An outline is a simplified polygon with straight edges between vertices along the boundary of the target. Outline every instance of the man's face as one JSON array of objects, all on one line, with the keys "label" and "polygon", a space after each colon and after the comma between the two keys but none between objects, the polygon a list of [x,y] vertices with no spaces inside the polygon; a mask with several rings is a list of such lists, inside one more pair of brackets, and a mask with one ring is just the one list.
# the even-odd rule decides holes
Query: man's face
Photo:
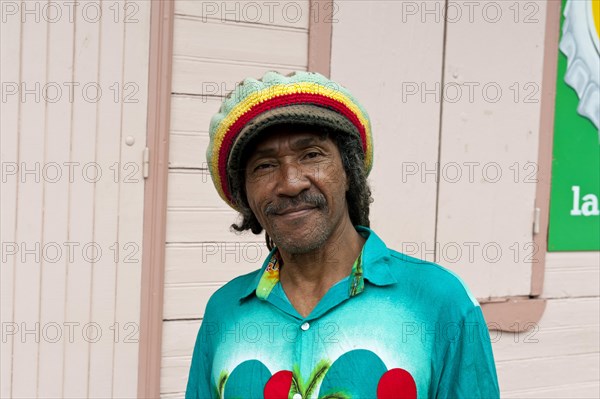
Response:
[{"label": "man's face", "polygon": [[287,252],[295,254],[307,253],[323,246],[338,226],[349,216],[345,195],[347,188],[347,180],[337,145],[329,138],[324,139],[310,130],[281,127],[257,143],[246,164],[245,177],[246,196],[250,207],[263,227],[278,247]]}]

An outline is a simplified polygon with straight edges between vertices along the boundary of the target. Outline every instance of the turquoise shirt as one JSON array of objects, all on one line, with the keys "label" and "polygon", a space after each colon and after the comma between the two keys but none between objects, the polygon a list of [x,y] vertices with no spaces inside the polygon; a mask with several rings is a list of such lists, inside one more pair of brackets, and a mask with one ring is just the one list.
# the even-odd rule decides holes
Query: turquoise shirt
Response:
[{"label": "turquoise shirt", "polygon": [[420,260],[389,249],[373,231],[365,227],[356,226],[357,231],[367,239],[350,275],[332,286],[307,318],[302,317],[289,302],[279,282],[279,265],[281,261],[277,249],[272,250],[261,269],[233,280],[218,290],[209,300],[193,353],[186,394],[186,398],[378,398],[499,398],[499,388],[488,330],[479,304],[459,277],[452,272],[434,263]]}]

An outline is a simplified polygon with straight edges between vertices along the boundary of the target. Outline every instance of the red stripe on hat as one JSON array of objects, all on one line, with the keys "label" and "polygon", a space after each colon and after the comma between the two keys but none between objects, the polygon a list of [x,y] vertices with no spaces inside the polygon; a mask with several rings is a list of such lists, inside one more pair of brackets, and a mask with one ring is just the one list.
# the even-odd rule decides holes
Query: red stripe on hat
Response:
[{"label": "red stripe on hat", "polygon": [[365,128],[360,122],[356,114],[352,111],[344,104],[338,101],[320,94],[306,93],[294,93],[275,97],[255,105],[235,121],[225,133],[219,152],[218,170],[221,178],[221,186],[226,197],[233,203],[233,200],[229,191],[226,167],[227,169],[227,157],[238,134],[249,121],[260,114],[268,110],[282,106],[298,104],[313,104],[326,106],[340,113],[350,120],[357,128],[360,134],[361,142],[365,154],[367,150],[366,132]]}]

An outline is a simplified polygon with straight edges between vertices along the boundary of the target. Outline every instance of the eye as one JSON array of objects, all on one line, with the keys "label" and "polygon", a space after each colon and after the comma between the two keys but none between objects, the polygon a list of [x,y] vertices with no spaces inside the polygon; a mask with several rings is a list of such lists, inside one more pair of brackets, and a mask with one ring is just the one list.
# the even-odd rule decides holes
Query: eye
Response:
[{"label": "eye", "polygon": [[269,168],[274,166],[272,165],[274,164],[266,163],[260,163],[262,164],[258,164],[254,169],[254,171],[264,170]]},{"label": "eye", "polygon": [[305,156],[305,158],[312,159],[319,157],[322,155],[320,152],[314,151],[309,151]]}]

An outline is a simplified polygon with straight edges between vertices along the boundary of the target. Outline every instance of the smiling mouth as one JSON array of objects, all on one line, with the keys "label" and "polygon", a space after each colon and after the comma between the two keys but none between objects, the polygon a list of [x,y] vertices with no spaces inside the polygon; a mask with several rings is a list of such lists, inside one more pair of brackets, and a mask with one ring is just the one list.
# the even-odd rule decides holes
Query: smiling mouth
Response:
[{"label": "smiling mouth", "polygon": [[310,212],[316,209],[316,207],[302,207],[304,208],[293,209],[287,210],[281,213],[277,213],[273,216],[288,217],[301,216]]}]

